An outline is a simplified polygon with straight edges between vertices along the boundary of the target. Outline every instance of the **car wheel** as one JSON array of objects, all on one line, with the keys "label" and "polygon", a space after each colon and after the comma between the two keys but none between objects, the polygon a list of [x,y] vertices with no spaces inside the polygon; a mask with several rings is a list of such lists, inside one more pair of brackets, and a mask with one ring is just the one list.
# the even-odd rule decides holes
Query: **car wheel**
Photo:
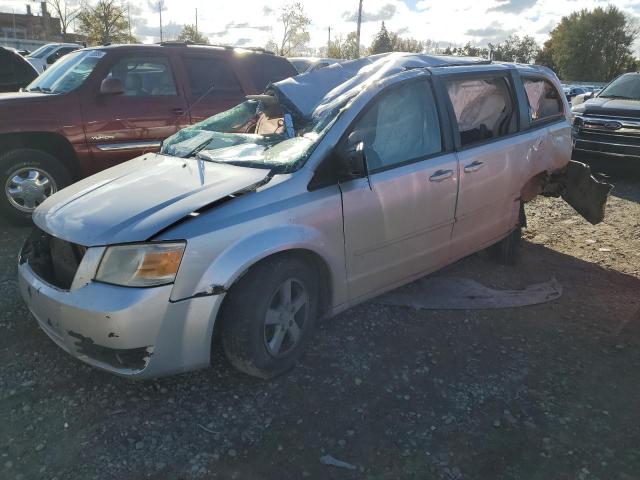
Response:
[{"label": "car wheel", "polygon": [[527,225],[525,212],[523,203],[520,205],[519,223],[517,227],[504,238],[495,244],[487,248],[487,252],[491,260],[504,265],[513,265],[517,263],[522,235],[522,228]]},{"label": "car wheel", "polygon": [[224,304],[222,314],[222,346],[229,361],[237,369],[250,375],[262,378],[271,378],[292,368],[305,351],[314,328],[317,315],[319,288],[316,271],[307,261],[295,256],[279,255],[259,263],[248,271],[230,290]]},{"label": "car wheel", "polygon": [[69,173],[56,158],[46,152],[34,149],[22,148],[7,152],[0,157],[0,183],[5,190],[0,201],[0,211],[16,223],[28,223],[35,208],[39,205],[48,197],[69,184],[71,180]]}]

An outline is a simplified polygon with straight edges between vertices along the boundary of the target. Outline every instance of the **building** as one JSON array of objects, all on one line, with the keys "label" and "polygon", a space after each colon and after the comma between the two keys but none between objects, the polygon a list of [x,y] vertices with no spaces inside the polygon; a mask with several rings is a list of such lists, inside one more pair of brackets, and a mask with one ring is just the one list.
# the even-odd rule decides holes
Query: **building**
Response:
[{"label": "building", "polygon": [[30,5],[26,4],[26,13],[8,12],[0,12],[0,44],[16,48],[23,49],[33,50],[46,43],[67,41],[72,42],[77,41],[76,35],[71,33],[64,40],[62,35],[60,19],[52,16],[48,10],[46,1],[40,2],[40,10],[39,14],[34,14]]}]

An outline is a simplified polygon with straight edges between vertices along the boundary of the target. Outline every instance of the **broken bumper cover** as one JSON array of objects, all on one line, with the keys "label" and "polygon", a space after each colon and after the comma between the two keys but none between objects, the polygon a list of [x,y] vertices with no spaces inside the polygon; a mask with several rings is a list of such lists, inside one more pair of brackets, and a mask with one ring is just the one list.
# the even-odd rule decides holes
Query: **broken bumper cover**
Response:
[{"label": "broken bumper cover", "polygon": [[93,282],[79,289],[70,291],[58,289],[40,280],[26,263],[19,266],[19,285],[22,296],[29,309],[47,335],[59,346],[72,355],[91,365],[122,376],[141,378],[151,378],[205,367],[210,364],[211,342],[214,320],[224,295],[218,295],[194,298],[176,302],[170,302],[171,285],[153,288],[128,288]]}]

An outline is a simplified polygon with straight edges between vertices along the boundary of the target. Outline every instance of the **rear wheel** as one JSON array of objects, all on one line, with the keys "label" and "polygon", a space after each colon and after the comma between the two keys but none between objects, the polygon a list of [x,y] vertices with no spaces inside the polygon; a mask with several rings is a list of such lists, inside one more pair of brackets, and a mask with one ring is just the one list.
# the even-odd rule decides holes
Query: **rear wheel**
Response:
[{"label": "rear wheel", "polygon": [[0,211],[15,222],[27,223],[36,207],[42,203],[48,197],[69,184],[71,180],[70,175],[55,157],[41,150],[22,148],[7,152],[0,157],[0,184],[4,189],[4,193],[0,199]]},{"label": "rear wheel", "polygon": [[301,257],[281,255],[266,260],[251,268],[229,292],[222,313],[222,343],[226,356],[234,367],[247,374],[263,378],[271,378],[292,368],[305,351],[314,328],[317,314],[319,291],[319,285],[314,268]]}]

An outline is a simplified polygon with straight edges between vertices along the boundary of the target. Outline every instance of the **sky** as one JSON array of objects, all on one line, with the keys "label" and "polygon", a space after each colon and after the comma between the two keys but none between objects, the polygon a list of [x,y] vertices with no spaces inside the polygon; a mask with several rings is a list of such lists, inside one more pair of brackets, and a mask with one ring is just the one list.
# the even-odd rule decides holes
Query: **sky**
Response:
[{"label": "sky", "polygon": [[[388,30],[404,36],[437,42],[440,47],[463,45],[468,41],[477,45],[500,42],[510,34],[531,35],[541,44],[548,38],[548,34],[563,16],[580,9],[613,4],[634,17],[640,16],[640,0],[363,0],[362,44],[369,45],[384,20]],[[163,0],[163,30],[165,39],[177,36],[184,24],[194,24],[197,10],[199,31],[207,35],[211,43],[241,46],[264,46],[271,39],[278,42],[282,31],[277,18],[282,4],[290,0]],[[318,48],[326,45],[330,26],[333,37],[340,35],[345,36],[356,28],[355,19],[359,0],[299,0],[312,22],[310,27],[311,47]],[[134,34],[144,43],[159,42],[159,25],[158,0],[122,0],[122,4],[130,6]],[[24,13],[29,2],[33,11],[39,11],[39,2],[31,0],[0,0],[0,11]],[[79,0],[68,0],[69,5],[78,4]]]}]

